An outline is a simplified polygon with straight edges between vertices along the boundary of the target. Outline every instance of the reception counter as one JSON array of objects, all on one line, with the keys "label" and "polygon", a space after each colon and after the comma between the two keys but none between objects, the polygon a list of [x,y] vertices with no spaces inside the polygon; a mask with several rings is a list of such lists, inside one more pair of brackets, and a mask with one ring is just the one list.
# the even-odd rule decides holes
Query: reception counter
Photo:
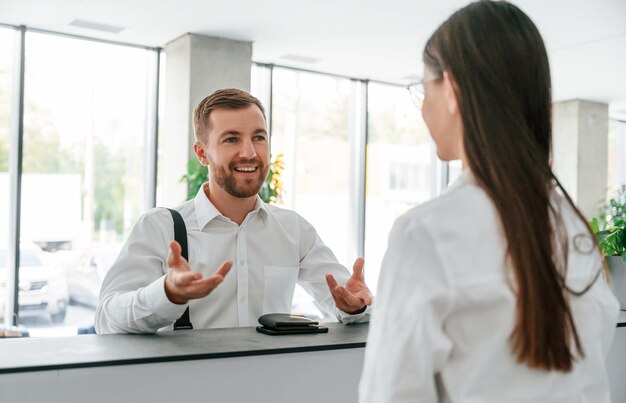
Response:
[{"label": "reception counter", "polygon": [[[356,402],[368,325],[346,325],[331,323],[327,334],[272,336],[257,333],[254,328],[242,328],[165,332],[154,335],[134,335],[80,336],[61,338],[4,339],[0,341],[0,401],[41,402],[220,402],[285,403]],[[623,381],[626,370],[626,312],[620,312],[615,339],[607,363],[614,402],[626,402],[626,385]]]},{"label": "reception counter", "polygon": [[607,367],[612,396],[612,403],[622,403],[626,402],[626,382],[623,381],[626,379],[626,311],[621,311],[618,318],[617,328],[614,340],[611,349],[607,358]]},{"label": "reception counter", "polygon": [[331,323],[327,334],[272,336],[257,333],[254,327],[242,328],[165,332],[152,335],[89,335],[61,338],[43,338],[5,339],[0,341],[0,401],[41,402],[225,402],[356,402],[358,380],[360,376],[368,325],[346,325]]}]

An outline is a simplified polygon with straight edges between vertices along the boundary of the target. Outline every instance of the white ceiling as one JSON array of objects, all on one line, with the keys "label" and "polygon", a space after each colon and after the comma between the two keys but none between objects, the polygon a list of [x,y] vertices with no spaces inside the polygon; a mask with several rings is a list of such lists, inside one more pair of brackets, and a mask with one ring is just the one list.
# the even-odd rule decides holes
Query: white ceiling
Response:
[{"label": "white ceiling", "polygon": [[[0,0],[0,23],[10,24],[150,46],[159,47],[187,32],[244,40],[253,42],[253,60],[360,78],[405,84],[421,72],[421,50],[432,31],[454,11],[468,2],[457,0],[441,0],[436,2],[417,0],[272,0],[268,1],[244,0],[217,1],[208,0]],[[531,16],[540,29],[550,54],[555,100],[578,98],[610,103],[614,114],[623,109],[626,117],[626,0],[520,0],[515,3]],[[116,34],[68,25],[76,18],[126,28]],[[318,59],[313,63],[296,62],[282,58],[289,54]]]}]

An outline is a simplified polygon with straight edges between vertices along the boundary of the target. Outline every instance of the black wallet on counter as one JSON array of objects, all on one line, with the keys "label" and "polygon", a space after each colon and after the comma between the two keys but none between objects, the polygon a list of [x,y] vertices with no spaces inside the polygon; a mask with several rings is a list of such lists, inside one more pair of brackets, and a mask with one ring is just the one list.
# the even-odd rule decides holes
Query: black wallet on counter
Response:
[{"label": "black wallet on counter", "polygon": [[311,333],[324,333],[328,332],[328,328],[323,326],[319,326],[319,322],[313,320],[303,315],[298,315],[282,313],[273,313],[260,316],[258,322],[263,326],[259,326],[255,329],[261,333],[272,335],[304,334]]}]

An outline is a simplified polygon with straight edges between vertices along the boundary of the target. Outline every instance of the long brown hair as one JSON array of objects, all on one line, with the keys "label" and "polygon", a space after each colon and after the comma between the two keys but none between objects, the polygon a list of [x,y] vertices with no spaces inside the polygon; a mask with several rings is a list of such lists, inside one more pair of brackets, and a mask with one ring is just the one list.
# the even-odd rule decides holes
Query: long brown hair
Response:
[{"label": "long brown hair", "polygon": [[[518,361],[532,368],[570,372],[576,356],[585,357],[569,305],[569,293],[579,295],[587,291],[593,283],[580,292],[571,291],[565,284],[568,248],[568,234],[552,197],[556,187],[582,220],[586,221],[551,170],[551,82],[547,52],[538,30],[530,18],[514,5],[504,2],[479,1],[459,10],[438,28],[429,40],[423,52],[424,62],[434,73],[442,75],[445,70],[455,78],[455,91],[462,120],[464,149],[471,170],[478,183],[488,194],[496,207],[507,242],[507,259],[513,270],[514,288],[517,295],[515,327],[510,337],[512,350]],[[589,229],[589,235],[597,247],[595,238]]]}]

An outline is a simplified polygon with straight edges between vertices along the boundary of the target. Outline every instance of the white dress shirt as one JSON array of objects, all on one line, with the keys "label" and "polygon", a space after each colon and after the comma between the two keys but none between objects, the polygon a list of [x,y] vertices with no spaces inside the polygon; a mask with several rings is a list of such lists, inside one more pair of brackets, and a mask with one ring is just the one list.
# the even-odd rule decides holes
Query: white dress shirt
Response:
[{"label": "white dress shirt", "polygon": [[301,285],[327,313],[345,323],[369,321],[369,309],[359,315],[349,315],[336,308],[325,280],[325,273],[332,273],[340,285],[345,285],[350,275],[347,269],[338,263],[333,253],[322,241],[311,224],[293,211],[266,204],[259,197],[255,208],[240,225],[221,215],[201,189],[195,198],[177,207],[187,226],[189,263],[192,270],[200,272],[205,276],[210,275],[226,260],[232,260],[233,266],[221,284],[206,297],[192,300],[188,304],[180,305],[170,302],[165,293],[164,285],[170,241],[174,240],[174,227],[170,212],[163,208],[152,209],[140,218],[128,238],[119,256],[104,279],[95,318],[95,326],[98,333],[150,333],[162,329],[171,329],[174,322],[190,307],[190,318],[194,328],[213,328],[255,326],[260,315],[267,313],[289,313],[296,283]]},{"label": "white dress shirt", "polygon": [[[515,402],[610,403],[610,395],[605,362],[615,332],[619,307],[603,275],[583,297],[570,296],[571,310],[586,358],[576,360],[572,373],[563,373],[534,370],[516,362],[509,341],[515,322],[516,297],[507,283],[507,277],[512,278],[511,268],[505,263],[506,243],[495,207],[485,192],[477,185],[469,172],[465,172],[442,196],[411,210],[397,220],[390,234],[388,249],[383,260],[376,302],[373,308],[359,393],[360,403],[411,402],[498,403]],[[578,234],[588,234],[582,222],[560,196],[556,196],[570,240],[566,283],[574,290],[583,290],[601,267],[600,255],[592,249],[591,239],[585,235],[574,238]]]}]

